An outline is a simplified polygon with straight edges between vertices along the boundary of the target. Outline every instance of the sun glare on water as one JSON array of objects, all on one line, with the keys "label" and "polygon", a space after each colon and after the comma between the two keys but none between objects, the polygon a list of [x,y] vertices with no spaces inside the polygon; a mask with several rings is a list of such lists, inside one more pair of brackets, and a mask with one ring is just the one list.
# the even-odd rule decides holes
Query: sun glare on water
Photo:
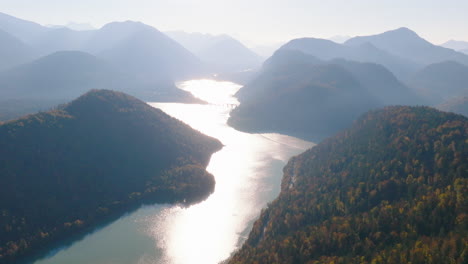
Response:
[{"label": "sun glare on water", "polygon": [[237,99],[233,96],[240,88],[242,86],[231,82],[227,82],[217,81],[206,79],[201,79],[199,80],[192,80],[184,82],[178,83],[177,86],[181,89],[185,90],[192,93],[196,97],[201,99],[211,104],[229,104],[238,105],[239,103]]}]

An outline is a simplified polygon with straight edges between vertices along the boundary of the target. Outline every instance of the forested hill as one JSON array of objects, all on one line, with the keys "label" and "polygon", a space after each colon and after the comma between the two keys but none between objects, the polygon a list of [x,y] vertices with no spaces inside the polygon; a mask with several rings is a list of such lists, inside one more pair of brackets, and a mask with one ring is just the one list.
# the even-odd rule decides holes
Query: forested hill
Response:
[{"label": "forested hill", "polygon": [[280,196],[265,209],[255,224],[246,243],[230,260],[230,264],[247,263],[412,263],[468,263],[468,119],[460,115],[442,112],[428,107],[413,107],[401,106],[372,111],[364,115],[349,129],[329,139],[300,155],[291,159],[285,168]]},{"label": "forested hill", "polygon": [[204,170],[212,153],[220,149],[222,145],[218,140],[206,136],[159,110],[151,107],[143,102],[122,93],[104,90],[94,90],[55,110],[28,116],[17,120],[0,124],[0,263],[16,263],[18,258],[42,250],[55,243],[121,214],[146,202],[194,202],[208,196],[214,189],[214,177]]}]

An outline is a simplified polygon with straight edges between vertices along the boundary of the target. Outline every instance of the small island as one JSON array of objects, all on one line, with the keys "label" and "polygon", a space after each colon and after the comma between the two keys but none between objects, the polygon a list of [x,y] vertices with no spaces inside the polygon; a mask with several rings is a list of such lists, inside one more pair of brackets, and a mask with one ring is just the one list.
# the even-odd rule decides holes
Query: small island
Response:
[{"label": "small island", "polygon": [[0,238],[0,263],[17,263],[25,258],[48,250],[62,241],[78,234],[82,234],[96,227],[146,203],[192,203],[203,200],[214,191],[215,183],[214,177],[205,170],[212,154],[223,147],[218,140],[204,135],[178,120],[139,100],[123,93],[106,90],[92,90],[71,102],[48,112],[38,113],[0,124]]}]

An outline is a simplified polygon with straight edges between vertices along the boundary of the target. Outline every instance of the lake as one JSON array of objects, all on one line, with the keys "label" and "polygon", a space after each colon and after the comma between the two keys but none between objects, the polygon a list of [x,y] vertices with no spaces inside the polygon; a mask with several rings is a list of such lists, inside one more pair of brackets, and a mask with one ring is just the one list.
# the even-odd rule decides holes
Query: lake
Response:
[{"label": "lake", "polygon": [[33,262],[37,264],[150,264],[214,264],[224,260],[246,239],[253,223],[262,209],[279,194],[283,167],[289,158],[315,145],[296,138],[278,134],[250,134],[237,131],[226,124],[230,111],[239,103],[233,95],[241,87],[235,83],[209,80],[190,80],[177,85],[209,103],[205,105],[170,103],[148,103],[152,106],[159,108],[168,114],[177,118],[203,133],[219,139],[224,145],[223,149],[212,155],[207,169],[216,178],[216,188],[214,193],[203,202],[186,208],[176,205],[160,205],[144,206],[110,224],[95,231],[68,247],[56,250],[43,259]]}]

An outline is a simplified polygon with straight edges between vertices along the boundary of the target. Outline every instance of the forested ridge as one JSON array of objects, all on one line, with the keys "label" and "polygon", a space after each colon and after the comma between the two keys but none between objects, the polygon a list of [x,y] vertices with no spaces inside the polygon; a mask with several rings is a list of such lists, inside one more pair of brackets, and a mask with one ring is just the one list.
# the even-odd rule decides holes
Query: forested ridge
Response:
[{"label": "forested ridge", "polygon": [[248,263],[394,263],[468,263],[468,119],[460,115],[442,112],[428,107],[417,107],[399,106],[369,112],[356,121],[351,128],[325,141],[302,154],[291,159],[285,168],[280,196],[267,207],[255,223],[248,239],[241,249],[227,262],[231,264]]},{"label": "forested ridge", "polygon": [[0,125],[0,263],[16,263],[20,258],[45,249],[50,245],[119,215],[146,202],[195,202],[208,196],[214,189],[214,177],[205,170],[211,154],[223,147],[218,140],[204,135],[175,119],[141,101],[122,93],[104,90],[94,90],[69,103],[49,112],[39,113]]}]

